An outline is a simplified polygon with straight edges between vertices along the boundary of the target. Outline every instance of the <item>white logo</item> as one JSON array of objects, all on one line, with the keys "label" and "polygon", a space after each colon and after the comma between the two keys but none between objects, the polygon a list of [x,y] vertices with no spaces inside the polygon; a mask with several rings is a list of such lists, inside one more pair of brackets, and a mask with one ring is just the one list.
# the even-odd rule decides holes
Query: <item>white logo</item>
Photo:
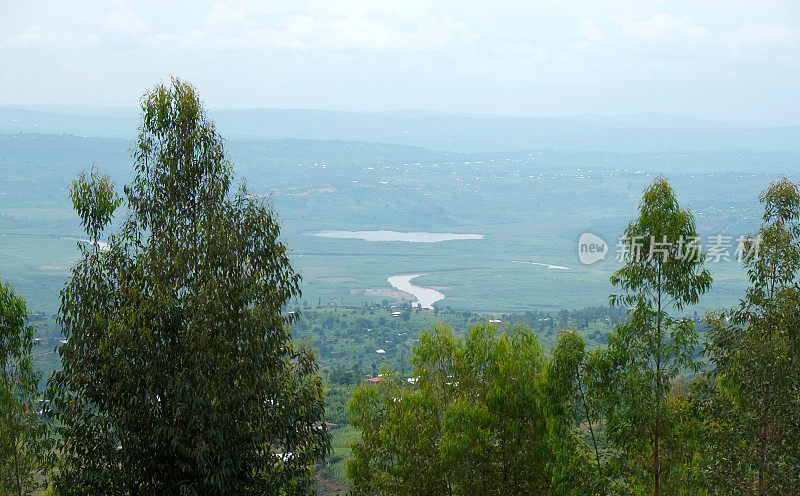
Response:
[{"label": "white logo", "polygon": [[600,260],[604,260],[608,252],[608,245],[603,239],[591,233],[583,233],[580,237],[578,243],[578,257],[581,263],[585,265],[590,265]]}]

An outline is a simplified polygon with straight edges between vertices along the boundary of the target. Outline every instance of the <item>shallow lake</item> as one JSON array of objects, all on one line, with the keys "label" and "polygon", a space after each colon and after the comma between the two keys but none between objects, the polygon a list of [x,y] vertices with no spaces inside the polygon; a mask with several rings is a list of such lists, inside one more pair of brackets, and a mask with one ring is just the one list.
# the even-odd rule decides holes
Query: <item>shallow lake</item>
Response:
[{"label": "shallow lake", "polygon": [[443,233],[421,232],[400,232],[383,230],[361,231],[324,230],[308,234],[321,237],[344,239],[359,239],[372,242],[382,242],[397,241],[417,243],[432,243],[455,240],[470,240],[483,239],[484,235],[478,234]]}]

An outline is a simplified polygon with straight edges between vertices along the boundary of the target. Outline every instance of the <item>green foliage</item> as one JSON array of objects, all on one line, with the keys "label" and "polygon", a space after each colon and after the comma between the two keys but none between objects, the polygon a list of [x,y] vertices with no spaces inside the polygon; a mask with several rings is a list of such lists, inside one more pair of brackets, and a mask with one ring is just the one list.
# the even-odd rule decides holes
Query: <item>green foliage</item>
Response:
[{"label": "green foliage", "polygon": [[698,365],[694,359],[698,339],[693,320],[673,317],[668,311],[680,311],[697,302],[699,296],[711,287],[711,274],[703,268],[704,254],[691,251],[690,242],[698,237],[692,213],[679,207],[672,189],[664,178],[657,178],[645,192],[639,207],[639,217],[627,225],[625,233],[629,249],[623,267],[612,275],[611,282],[622,289],[624,294],[610,296],[610,303],[629,306],[628,318],[609,336],[604,375],[606,381],[599,393],[604,395],[608,437],[621,454],[617,461],[622,472],[638,487],[649,487],[656,496],[670,486],[673,469],[671,449],[675,440],[677,422],[669,398],[677,393],[670,388],[680,373],[697,371]]},{"label": "green foliage", "polygon": [[98,236],[112,218],[115,210],[121,205],[122,201],[115,191],[113,181],[106,175],[101,175],[94,167],[88,179],[83,171],[78,176],[72,183],[69,194],[74,208],[81,219],[81,223],[93,243],[98,247]]},{"label": "green foliage", "polygon": [[[206,117],[193,87],[175,78],[170,86],[158,85],[142,99],[143,118],[134,155],[136,176],[125,191],[128,216],[119,232],[110,236],[108,251],[81,247],[82,255],[61,295],[60,322],[68,342],[59,349],[63,369],[55,374],[50,385],[57,431],[55,489],[61,494],[295,494],[310,490],[312,465],[328,450],[329,438],[323,423],[323,391],[313,351],[293,342],[289,327],[295,316],[282,311],[287,303],[300,295],[300,277],[291,267],[272,208],[241,189],[229,196],[232,168],[213,124]],[[109,181],[95,174],[77,179],[73,192],[77,209],[95,240],[117,203]]]},{"label": "green foliage", "polygon": [[785,179],[771,185],[760,197],[765,209],[761,228],[747,240],[750,248],[759,243],[758,255],[744,259],[751,285],[738,308],[712,315],[707,353],[715,368],[709,376],[709,384],[699,397],[708,421],[708,429],[714,432],[708,455],[711,479],[721,495],[735,491],[741,494],[768,495],[797,494],[800,490],[800,374],[800,294],[798,272],[800,268],[800,194],[796,185]]},{"label": "green foliage", "polygon": [[[233,191],[227,151],[191,87],[177,81],[145,95],[134,180],[120,158],[125,143],[57,136],[9,136],[1,139],[0,182],[10,209],[0,213],[0,228],[6,235],[0,248],[4,271],[37,310],[53,311],[54,289],[63,285],[66,259],[74,254],[75,223],[66,221],[63,185],[98,155],[116,181],[125,183],[126,222],[105,247],[98,240],[122,203],[110,178],[93,169],[73,181],[69,197],[90,239],[63,295],[60,323],[70,341],[60,352],[65,368],[53,380],[58,469],[47,493],[82,494],[302,493],[310,489],[310,469],[329,441],[320,422],[324,394],[326,419],[337,423],[334,453],[317,466],[324,477],[341,478],[354,440],[350,472],[357,493],[408,494],[478,493],[727,495],[800,493],[800,296],[798,290],[800,204],[796,184],[780,180],[761,195],[765,222],[744,248],[749,251],[760,237],[760,259],[744,260],[750,284],[739,308],[710,315],[707,352],[710,368],[696,378],[697,323],[684,318],[712,283],[701,262],[679,256],[696,231],[691,213],[680,208],[669,185],[660,177],[644,194],[638,218],[624,232],[638,241],[642,260],[630,260],[611,278],[622,294],[610,297],[615,307],[556,312],[597,301],[602,271],[527,271],[515,261],[533,249],[542,260],[568,264],[559,245],[588,207],[620,204],[647,176],[622,173],[568,176],[560,164],[586,161],[620,169],[658,156],[568,155],[554,151],[492,158],[413,151],[411,158],[398,158],[395,148],[375,153],[373,145],[299,141],[230,143],[257,189]],[[31,353],[34,343],[22,302],[9,291],[3,311],[22,317],[2,320],[13,369],[0,398],[0,493],[31,492],[44,442],[44,425],[36,415],[36,371],[56,368],[53,352]],[[746,194],[763,175],[695,176],[675,177],[697,210],[714,213],[714,225],[732,234],[751,229],[755,202]],[[357,240],[325,240],[301,234],[321,228],[350,229],[354,220],[376,229],[389,217],[405,230],[455,228],[488,234],[478,250],[454,245],[443,257],[440,245],[390,244],[377,251]],[[452,288],[432,313],[400,302],[379,304],[388,258],[397,271],[417,271],[423,259],[443,270],[422,276],[422,284]],[[290,266],[271,207],[253,199],[273,190],[311,275],[302,288],[320,308],[311,309],[299,299],[299,279]],[[463,337],[441,326],[417,335],[439,320],[452,328],[467,330],[487,315],[449,308],[528,310],[531,304],[557,311],[497,315],[510,329],[502,334],[484,325]],[[727,304],[743,279],[732,262],[714,266],[722,282],[704,305]],[[52,349],[62,337],[52,318],[36,312],[37,337]],[[699,163],[776,159],[727,153],[694,156]],[[384,369],[383,382],[359,386],[350,405],[356,429],[347,425],[346,402],[355,386]],[[305,335],[320,351],[320,358],[290,339]],[[608,226],[625,214],[616,207],[602,212]],[[513,323],[536,328],[536,340],[527,341]],[[346,269],[337,263],[342,251],[356,254]],[[596,349],[625,314],[604,349]],[[475,264],[493,253],[491,268]],[[323,368],[324,392],[315,366]]]},{"label": "green foliage", "polygon": [[34,476],[39,470],[46,445],[44,441],[45,425],[37,413],[39,409],[37,400],[39,375],[35,371],[31,362],[34,345],[33,336],[36,327],[28,324],[28,313],[24,300],[15,294],[9,285],[0,283],[0,494],[12,494],[17,495],[30,494],[38,487]]},{"label": "green foliage", "polygon": [[[355,393],[350,404],[352,422],[362,433],[362,440],[354,444],[348,472],[357,494],[470,494],[521,491],[562,494],[779,495],[800,492],[800,280],[800,193],[795,185],[785,180],[772,185],[760,198],[765,205],[764,225],[744,243],[742,254],[751,284],[739,308],[709,316],[707,354],[712,368],[692,378],[702,365],[695,359],[699,341],[694,321],[681,316],[710,287],[711,279],[700,253],[685,258],[686,241],[697,236],[691,212],[680,209],[668,184],[660,178],[644,193],[639,218],[625,229],[629,238],[637,237],[644,257],[630,257],[612,279],[625,293],[611,297],[611,303],[628,306],[628,316],[608,338],[608,347],[587,352],[582,336],[568,331],[559,333],[548,361],[539,347],[514,333],[497,335],[490,326],[475,327],[468,337],[459,337],[442,324],[420,336],[412,358],[414,385],[388,370],[380,384],[363,384]],[[508,453],[506,440],[523,432],[532,436],[511,444],[521,451]],[[548,474],[545,481],[514,477],[522,473]],[[528,411],[522,430],[518,411]],[[756,258],[753,254],[759,239],[761,244]]]},{"label": "green foliage", "polygon": [[557,494],[602,494],[608,483],[608,450],[603,447],[601,410],[596,392],[598,385],[598,369],[602,354],[598,349],[587,353],[583,338],[576,332],[564,330],[560,334],[547,367],[546,396],[549,400],[549,419],[551,432],[555,446],[556,460],[551,465]]},{"label": "green foliage", "polygon": [[[469,328],[486,319],[486,314],[444,309],[437,312],[428,310],[414,311],[407,322],[390,314],[397,309],[387,304],[350,307],[303,307],[292,326],[293,336],[308,339],[319,351],[319,363],[326,388],[326,420],[340,425],[348,423],[347,403],[355,387],[367,376],[377,374],[380,367],[387,366],[407,375],[411,373],[410,358],[419,333],[431,328],[438,321],[467,333]],[[520,324],[529,326],[535,330],[542,346],[552,348],[562,328],[572,328],[586,337],[586,347],[591,350],[604,345],[607,334],[613,330],[614,326],[626,313],[622,310],[605,306],[553,313],[529,311],[524,313],[497,315],[493,318],[512,325]],[[384,349],[386,354],[377,354],[376,349]]]},{"label": "green foliage", "polygon": [[554,491],[551,465],[556,459],[549,412],[558,410],[551,405],[565,400],[560,389],[547,387],[547,360],[532,330],[523,326],[510,327],[500,333],[495,326],[484,324],[474,326],[467,337],[455,335],[450,328],[440,324],[421,335],[412,357],[414,385],[387,369],[379,384],[365,383],[356,390],[350,403],[351,423],[361,430],[361,440],[353,445],[353,457],[348,463],[348,473],[356,494],[544,494]]}]

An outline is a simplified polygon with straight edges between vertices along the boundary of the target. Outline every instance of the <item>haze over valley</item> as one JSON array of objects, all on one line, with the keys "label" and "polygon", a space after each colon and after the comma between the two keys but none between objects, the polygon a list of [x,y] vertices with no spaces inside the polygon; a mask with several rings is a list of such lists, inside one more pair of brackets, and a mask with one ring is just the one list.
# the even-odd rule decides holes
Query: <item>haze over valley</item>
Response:
[{"label": "haze over valley", "polygon": [[[306,117],[307,111],[239,111],[251,117],[251,136],[227,138],[238,181],[246,181],[250,194],[271,199],[283,223],[283,235],[304,278],[303,299],[306,303],[349,305],[388,300],[398,304],[410,295],[393,293],[386,279],[394,274],[423,273],[414,283],[447,288],[437,306],[493,312],[572,309],[604,304],[610,288],[607,278],[617,265],[612,250],[644,187],[659,173],[669,178],[683,201],[696,215],[702,236],[724,235],[735,239],[755,229],[759,218],[756,191],[783,173],[794,178],[800,161],[796,127],[783,128],[778,132],[662,115],[595,118],[588,124],[560,120],[548,127],[547,121],[496,117],[499,129],[482,118],[440,115],[416,117],[399,128],[380,131],[387,143],[343,140],[339,138],[371,138],[365,115],[318,112],[314,115],[331,115],[330,124]],[[131,179],[131,131],[123,138],[124,125],[115,130],[119,118],[133,131],[136,119],[112,117],[89,108],[72,114],[0,109],[0,126],[8,133],[0,137],[0,237],[0,271],[27,293],[34,308],[52,314],[57,306],[57,294],[76,256],[75,244],[82,234],[66,193],[66,186],[79,171],[95,166],[109,173],[120,187]],[[546,147],[513,149],[507,142],[494,143],[479,153],[453,143],[472,141],[473,127],[458,128],[464,121],[482,123],[500,136],[519,135],[535,145],[539,138],[529,133],[531,121],[556,136],[565,121],[580,127],[587,139],[569,136],[570,150],[556,142]],[[734,245],[727,260],[710,266],[718,282],[699,308],[733,304],[746,279],[734,256]],[[589,267],[578,263],[577,240],[582,232],[595,232],[608,242],[611,256]],[[434,133],[448,133],[454,139],[436,149],[407,145],[411,141],[435,143]],[[310,123],[303,139],[285,136],[302,133],[286,122]],[[219,124],[221,131],[245,124],[224,117]],[[442,241],[433,243],[408,242],[426,236],[441,236]],[[275,114],[285,115],[285,122],[273,123]],[[273,134],[257,135],[270,124]],[[604,141],[610,150],[593,150]],[[390,118],[374,114],[375,121]]]}]

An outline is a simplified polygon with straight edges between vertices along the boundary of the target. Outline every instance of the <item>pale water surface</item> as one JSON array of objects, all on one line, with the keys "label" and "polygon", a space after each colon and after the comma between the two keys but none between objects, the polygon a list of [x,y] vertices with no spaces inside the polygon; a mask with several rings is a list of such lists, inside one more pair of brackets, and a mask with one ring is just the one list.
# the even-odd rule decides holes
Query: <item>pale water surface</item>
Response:
[{"label": "pale water surface", "polygon": [[571,270],[571,268],[569,267],[552,264],[530,261],[520,261],[514,260],[511,262],[516,263],[530,264],[534,265],[547,267],[548,269],[565,270]]},{"label": "pale water surface", "polygon": [[421,232],[400,232],[383,230],[361,231],[324,230],[308,234],[322,237],[344,239],[360,239],[365,241],[376,242],[399,241],[417,243],[432,243],[455,240],[472,240],[483,239],[484,235],[478,234],[443,233]]},{"label": "pale water surface", "polygon": [[435,302],[445,298],[444,294],[432,288],[412,284],[411,280],[417,277],[428,274],[420,273],[415,274],[408,274],[394,275],[387,278],[390,285],[399,290],[410,294],[416,297],[417,301],[412,303],[412,306],[420,306],[426,309],[432,309]]}]

